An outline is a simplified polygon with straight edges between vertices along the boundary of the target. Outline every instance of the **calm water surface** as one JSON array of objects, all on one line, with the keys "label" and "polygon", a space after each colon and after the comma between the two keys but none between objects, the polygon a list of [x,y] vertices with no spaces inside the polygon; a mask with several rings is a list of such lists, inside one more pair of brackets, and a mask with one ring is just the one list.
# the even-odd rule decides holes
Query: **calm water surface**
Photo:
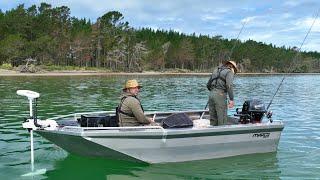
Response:
[{"label": "calm water surface", "polygon": [[[256,154],[211,160],[151,165],[121,161],[82,157],[71,155],[37,135],[35,135],[35,169],[48,169],[45,174],[32,177],[22,177],[21,175],[30,172],[30,151],[29,134],[21,125],[23,118],[28,115],[28,106],[27,99],[16,95],[16,89],[28,89],[42,93],[38,103],[38,116],[43,119],[49,117],[77,112],[112,110],[117,105],[122,86],[127,78],[137,78],[144,87],[140,95],[145,109],[150,111],[171,110],[204,109],[207,101],[207,91],[205,85],[208,77],[182,76],[101,76],[29,77],[0,77],[0,179],[136,179],[320,179],[320,116],[319,112],[320,106],[320,75],[292,75],[287,76],[283,85],[275,98],[271,107],[274,113],[274,119],[282,120],[286,125],[281,137],[277,153]],[[237,76],[235,80],[236,107],[240,107],[245,99],[258,98],[268,104],[283,76]],[[229,111],[230,116],[235,112],[235,108]]]}]

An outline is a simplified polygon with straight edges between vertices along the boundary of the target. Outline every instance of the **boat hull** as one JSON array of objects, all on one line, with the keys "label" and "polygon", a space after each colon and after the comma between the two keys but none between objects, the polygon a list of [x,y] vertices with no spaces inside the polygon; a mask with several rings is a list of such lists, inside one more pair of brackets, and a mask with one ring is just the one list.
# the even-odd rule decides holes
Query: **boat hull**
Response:
[{"label": "boat hull", "polygon": [[97,128],[74,128],[71,130],[55,131],[37,130],[36,132],[45,138],[69,152],[85,156],[91,156],[104,157],[110,159],[114,159],[136,161],[140,161],[150,163],[157,163],[178,162],[209,159],[220,158],[248,154],[274,152],[277,151],[279,141],[284,125],[281,123],[273,122],[275,123],[261,124],[231,125],[205,128],[162,129],[132,129],[115,128],[111,129]]}]

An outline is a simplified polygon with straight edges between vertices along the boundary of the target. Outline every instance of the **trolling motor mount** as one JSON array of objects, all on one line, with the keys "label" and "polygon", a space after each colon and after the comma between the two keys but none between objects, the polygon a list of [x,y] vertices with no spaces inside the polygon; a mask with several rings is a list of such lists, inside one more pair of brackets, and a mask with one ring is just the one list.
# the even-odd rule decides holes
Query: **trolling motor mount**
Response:
[{"label": "trolling motor mount", "polygon": [[40,96],[40,94],[36,92],[28,90],[18,90],[17,93],[18,95],[27,97],[29,101],[29,106],[30,110],[29,117],[25,118],[23,124],[22,123],[23,128],[28,129],[28,131],[33,130],[41,129],[54,130],[59,125],[55,122],[57,121],[46,119],[48,120],[39,120],[37,117],[37,100]]},{"label": "trolling motor mount", "polygon": [[[40,94],[36,92],[28,90],[18,90],[17,93],[18,95],[27,97],[29,101],[29,118],[25,118],[25,120],[23,124],[23,127],[29,130],[34,129],[38,128],[36,127],[40,127],[42,126],[37,123],[37,100],[40,96]],[[34,108],[33,102],[35,102],[35,106]]]}]

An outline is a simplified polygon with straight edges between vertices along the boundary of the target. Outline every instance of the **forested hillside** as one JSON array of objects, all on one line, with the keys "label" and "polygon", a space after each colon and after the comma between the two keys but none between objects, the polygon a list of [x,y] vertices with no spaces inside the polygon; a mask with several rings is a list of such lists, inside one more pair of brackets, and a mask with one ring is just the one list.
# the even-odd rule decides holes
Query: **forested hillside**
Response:
[{"label": "forested hillside", "polygon": [[[297,53],[297,47],[277,47],[272,44],[267,44],[250,40],[243,42],[233,39],[226,39],[221,36],[189,35],[169,30],[153,30],[147,27],[140,29],[130,27],[129,22],[125,22],[121,12],[114,11],[108,12],[100,17],[93,23],[86,19],[80,19],[70,16],[70,10],[67,6],[53,7],[49,4],[43,3],[39,6],[26,7],[22,5],[5,12],[0,11],[0,65],[9,64],[14,67],[24,64],[25,58],[32,58],[37,60],[36,65],[53,66],[97,67],[114,71],[123,71],[127,72],[151,70],[164,70],[176,68],[189,70],[197,72],[207,72],[220,63],[230,58],[236,61],[243,72],[320,72],[320,52],[305,52]],[[231,54],[231,49],[236,43],[234,50]]]}]

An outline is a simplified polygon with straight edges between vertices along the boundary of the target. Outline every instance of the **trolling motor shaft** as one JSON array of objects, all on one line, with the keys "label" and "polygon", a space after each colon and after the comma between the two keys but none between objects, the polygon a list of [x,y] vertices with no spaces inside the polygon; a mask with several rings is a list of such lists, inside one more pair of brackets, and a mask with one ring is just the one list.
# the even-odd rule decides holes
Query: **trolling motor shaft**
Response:
[{"label": "trolling motor shaft", "polygon": [[[42,174],[46,172],[46,169],[41,169],[35,172],[34,171],[34,159],[33,130],[37,130],[41,128],[50,129],[54,129],[59,125],[53,120],[46,120],[42,121],[37,119],[37,100],[40,96],[40,94],[36,92],[28,90],[18,90],[17,93],[18,95],[27,97],[29,101],[29,117],[25,119],[25,120],[22,125],[24,129],[25,128],[29,130],[30,136],[30,141],[31,169],[32,173],[28,173],[22,176],[32,176],[37,173]],[[36,104],[35,105],[35,106],[32,105]]]},{"label": "trolling motor shaft", "polygon": [[[18,95],[27,97],[29,101],[29,115],[30,115],[29,119],[25,119],[27,120],[23,123],[23,128],[24,128],[28,129],[30,133],[31,159],[31,167],[32,173],[34,170],[34,155],[33,136],[33,130],[40,126],[37,123],[37,119],[35,116],[35,112],[37,111],[33,111],[33,101],[40,97],[40,94],[36,92],[28,90],[18,90],[17,93]],[[33,118],[33,123],[32,121]],[[35,108],[36,110],[36,107]]]}]

